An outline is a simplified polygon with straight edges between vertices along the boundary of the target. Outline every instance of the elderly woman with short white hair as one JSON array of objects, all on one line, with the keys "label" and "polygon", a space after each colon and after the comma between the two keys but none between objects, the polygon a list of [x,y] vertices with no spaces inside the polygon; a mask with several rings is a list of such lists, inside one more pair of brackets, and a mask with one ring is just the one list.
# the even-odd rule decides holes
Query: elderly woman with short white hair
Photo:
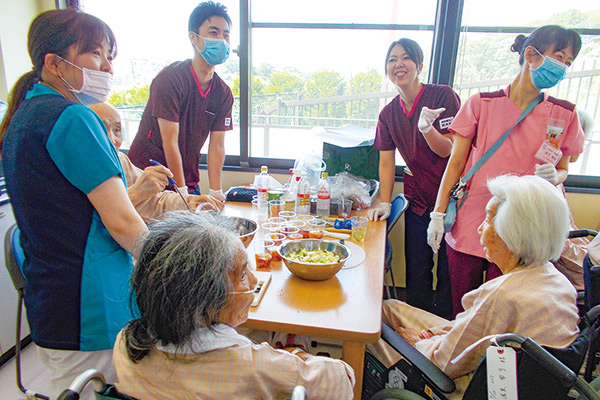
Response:
[{"label": "elderly woman with short white hair", "polygon": [[[457,388],[450,398],[461,398],[489,343],[484,341],[466,352],[468,346],[489,335],[508,333],[517,333],[530,337],[542,345],[559,348],[568,346],[578,335],[578,317],[575,288],[549,261],[559,257],[569,230],[569,214],[566,200],[552,184],[536,176],[515,176],[505,175],[489,180],[487,185],[493,197],[486,206],[486,217],[478,229],[487,260],[498,265],[503,275],[491,280],[465,295],[462,300],[464,311],[449,321],[396,300],[385,301],[383,308],[383,320],[454,380]],[[399,359],[381,341],[371,351],[391,366]],[[459,360],[450,362],[465,352]]]},{"label": "elderly woman with short white hair", "polygon": [[246,321],[257,281],[249,267],[247,254],[242,243],[223,217],[181,212],[166,213],[164,219],[152,222],[132,275],[132,287],[141,317],[130,322],[120,333],[115,344],[113,359],[118,378],[117,390],[139,399],[220,399],[243,398],[277,399],[289,397],[295,385],[304,385],[309,399],[350,399],[353,395],[354,372],[344,361],[311,355],[298,348],[274,349],[268,343],[255,344],[245,337],[238,334],[234,328]]}]

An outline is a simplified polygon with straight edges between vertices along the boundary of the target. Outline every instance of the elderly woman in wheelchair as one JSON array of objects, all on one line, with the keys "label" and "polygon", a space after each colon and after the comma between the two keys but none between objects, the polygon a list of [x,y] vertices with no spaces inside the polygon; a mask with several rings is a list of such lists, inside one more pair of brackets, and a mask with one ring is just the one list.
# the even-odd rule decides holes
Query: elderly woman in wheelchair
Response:
[{"label": "elderly woman in wheelchair", "polygon": [[226,225],[226,218],[215,216],[201,216],[187,212],[174,212],[151,224],[131,279],[133,292],[141,317],[128,323],[120,333],[115,344],[113,359],[118,378],[117,389],[124,394],[140,399],[161,398],[184,398],[221,399],[238,397],[267,398],[284,398],[289,396],[296,385],[305,386],[308,399],[353,398],[354,372],[344,361],[311,355],[299,349],[276,350],[266,343],[255,344],[235,331],[235,327],[246,321],[257,280],[249,268],[245,249],[238,237]]},{"label": "elderly woman in wheelchair", "polygon": [[[560,255],[569,230],[569,217],[567,204],[561,193],[547,181],[534,176],[501,176],[488,181],[488,188],[493,196],[486,207],[486,217],[478,229],[487,259],[499,267],[503,274],[465,295],[461,301],[465,310],[450,321],[395,300],[385,301],[383,308],[383,321],[392,327],[404,338],[454,380],[457,389],[448,398],[461,398],[476,368],[484,356],[490,340],[479,340],[488,336],[505,333],[518,333],[531,338],[541,345],[559,348],[567,346],[578,336],[578,315],[575,289],[563,275],[555,269],[549,261]],[[381,341],[368,350],[389,367],[400,359],[397,353]]]}]

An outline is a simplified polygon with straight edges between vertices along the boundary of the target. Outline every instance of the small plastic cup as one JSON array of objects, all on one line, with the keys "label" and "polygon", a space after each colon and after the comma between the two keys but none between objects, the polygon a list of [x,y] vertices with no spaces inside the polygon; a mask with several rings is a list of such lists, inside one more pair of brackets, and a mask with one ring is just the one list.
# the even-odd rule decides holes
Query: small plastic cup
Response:
[{"label": "small plastic cup", "polygon": [[309,238],[320,239],[324,236],[325,225],[326,225],[325,221],[318,219],[313,219],[309,221],[308,220],[309,232]]},{"label": "small plastic cup", "polygon": [[265,237],[269,234],[274,233],[278,233],[280,232],[281,224],[273,222],[266,222],[261,225],[261,226],[263,230]]},{"label": "small plastic cup", "polygon": [[305,226],[306,224],[306,222],[298,219],[293,219],[288,221],[284,224],[287,226],[291,226],[299,228]]},{"label": "small plastic cup", "polygon": [[291,196],[285,196],[281,199],[283,199],[285,203],[284,208],[284,210],[294,212],[295,208],[295,197]]},{"label": "small plastic cup", "polygon": [[312,216],[308,215],[301,215],[296,217],[296,220],[290,221],[288,222],[291,223],[297,221],[304,222],[304,225],[300,225],[298,226],[301,234],[302,234],[303,238],[309,238],[309,235],[310,227],[308,224],[313,218]]},{"label": "small plastic cup", "polygon": [[269,216],[272,218],[279,218],[279,213],[284,210],[285,201],[279,199],[269,200]]},{"label": "small plastic cup", "polygon": [[345,199],[343,203],[340,200],[338,203],[338,215],[343,218],[350,218],[352,212],[352,208],[353,204],[352,200]]},{"label": "small plastic cup", "polygon": [[352,239],[355,241],[360,243],[364,241],[366,235],[368,223],[369,222],[368,218],[364,217],[351,217],[352,229]]},{"label": "small plastic cup", "polygon": [[285,235],[281,233],[271,233],[266,235],[265,234],[265,238],[269,240],[273,241],[274,245],[273,245],[271,250],[272,258],[272,262],[278,262],[282,261],[281,254],[280,256],[279,249],[286,239]]},{"label": "small plastic cup", "polygon": [[282,233],[288,237],[288,238],[292,239],[290,235],[295,234],[299,234],[299,229],[298,227],[286,225],[287,226],[282,226],[280,229],[281,233]]},{"label": "small plastic cup", "polygon": [[288,239],[290,240],[294,240],[303,239],[303,235],[301,233],[297,232],[298,233],[292,233],[288,235]]},{"label": "small plastic cup", "polygon": [[273,241],[276,246],[279,246],[283,244],[283,243],[286,239],[286,235],[282,233],[269,233],[265,235],[265,239]]},{"label": "small plastic cup", "polygon": [[270,270],[271,263],[272,257],[272,249],[275,243],[271,240],[255,240],[254,243],[255,254],[256,268],[258,270]]},{"label": "small plastic cup", "polygon": [[287,220],[285,221],[289,221],[296,217],[296,212],[292,211],[287,211],[283,210],[285,211],[280,211],[278,215],[279,217],[284,218]]},{"label": "small plastic cup", "polygon": [[266,203],[259,203],[258,199],[254,199],[251,201],[252,207],[252,212],[256,219],[259,223],[262,222],[266,221],[268,216],[268,208]]},{"label": "small plastic cup", "polygon": [[210,212],[219,212],[218,208],[212,204],[207,202],[202,202],[196,207],[195,212],[198,214],[202,214]]},{"label": "small plastic cup", "polygon": [[272,217],[268,219],[268,221],[273,223],[277,223],[281,225],[285,224],[288,222],[285,218],[279,217]]}]

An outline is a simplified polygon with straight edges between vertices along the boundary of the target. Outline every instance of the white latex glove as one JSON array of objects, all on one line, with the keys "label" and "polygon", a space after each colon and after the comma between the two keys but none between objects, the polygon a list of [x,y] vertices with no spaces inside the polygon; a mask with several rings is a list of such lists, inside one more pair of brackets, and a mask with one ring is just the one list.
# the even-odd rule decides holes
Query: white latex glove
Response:
[{"label": "white latex glove", "polygon": [[535,176],[541,177],[549,182],[555,186],[558,182],[558,174],[556,169],[553,165],[549,163],[538,165],[535,166]]},{"label": "white latex glove", "polygon": [[434,253],[437,253],[440,247],[441,242],[445,233],[444,228],[444,221],[445,213],[435,212],[431,212],[430,217],[430,223],[427,230],[427,241],[430,247],[433,249]]},{"label": "white latex glove", "polygon": [[432,109],[426,108],[428,107],[423,107],[421,111],[418,123],[418,128],[421,133],[424,134],[428,133],[431,129],[434,121],[440,116],[440,114],[446,110],[445,108]]},{"label": "white latex glove", "polygon": [[390,215],[391,209],[391,204],[386,202],[382,202],[376,207],[372,208],[367,211],[367,217],[372,221],[383,220],[387,219]]},{"label": "white latex glove", "polygon": [[225,196],[222,190],[222,189],[217,190],[209,189],[209,195],[213,197],[217,200],[221,202],[224,202],[225,200]]}]

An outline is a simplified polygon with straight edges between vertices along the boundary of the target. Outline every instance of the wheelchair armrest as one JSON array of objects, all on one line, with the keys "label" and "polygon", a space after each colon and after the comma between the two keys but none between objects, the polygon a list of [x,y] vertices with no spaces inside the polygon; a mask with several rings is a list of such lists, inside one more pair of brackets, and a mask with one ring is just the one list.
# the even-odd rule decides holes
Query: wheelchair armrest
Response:
[{"label": "wheelchair armrest", "polygon": [[531,339],[527,338],[521,345],[522,349],[527,352],[529,356],[537,362],[560,381],[565,387],[572,387],[577,379],[577,375],[562,363]]},{"label": "wheelchair armrest", "polygon": [[408,362],[420,370],[423,374],[423,378],[429,383],[444,393],[452,393],[455,389],[455,383],[441,370],[432,362],[400,336],[396,331],[386,324],[382,322],[382,327],[381,338],[399,353]]}]

